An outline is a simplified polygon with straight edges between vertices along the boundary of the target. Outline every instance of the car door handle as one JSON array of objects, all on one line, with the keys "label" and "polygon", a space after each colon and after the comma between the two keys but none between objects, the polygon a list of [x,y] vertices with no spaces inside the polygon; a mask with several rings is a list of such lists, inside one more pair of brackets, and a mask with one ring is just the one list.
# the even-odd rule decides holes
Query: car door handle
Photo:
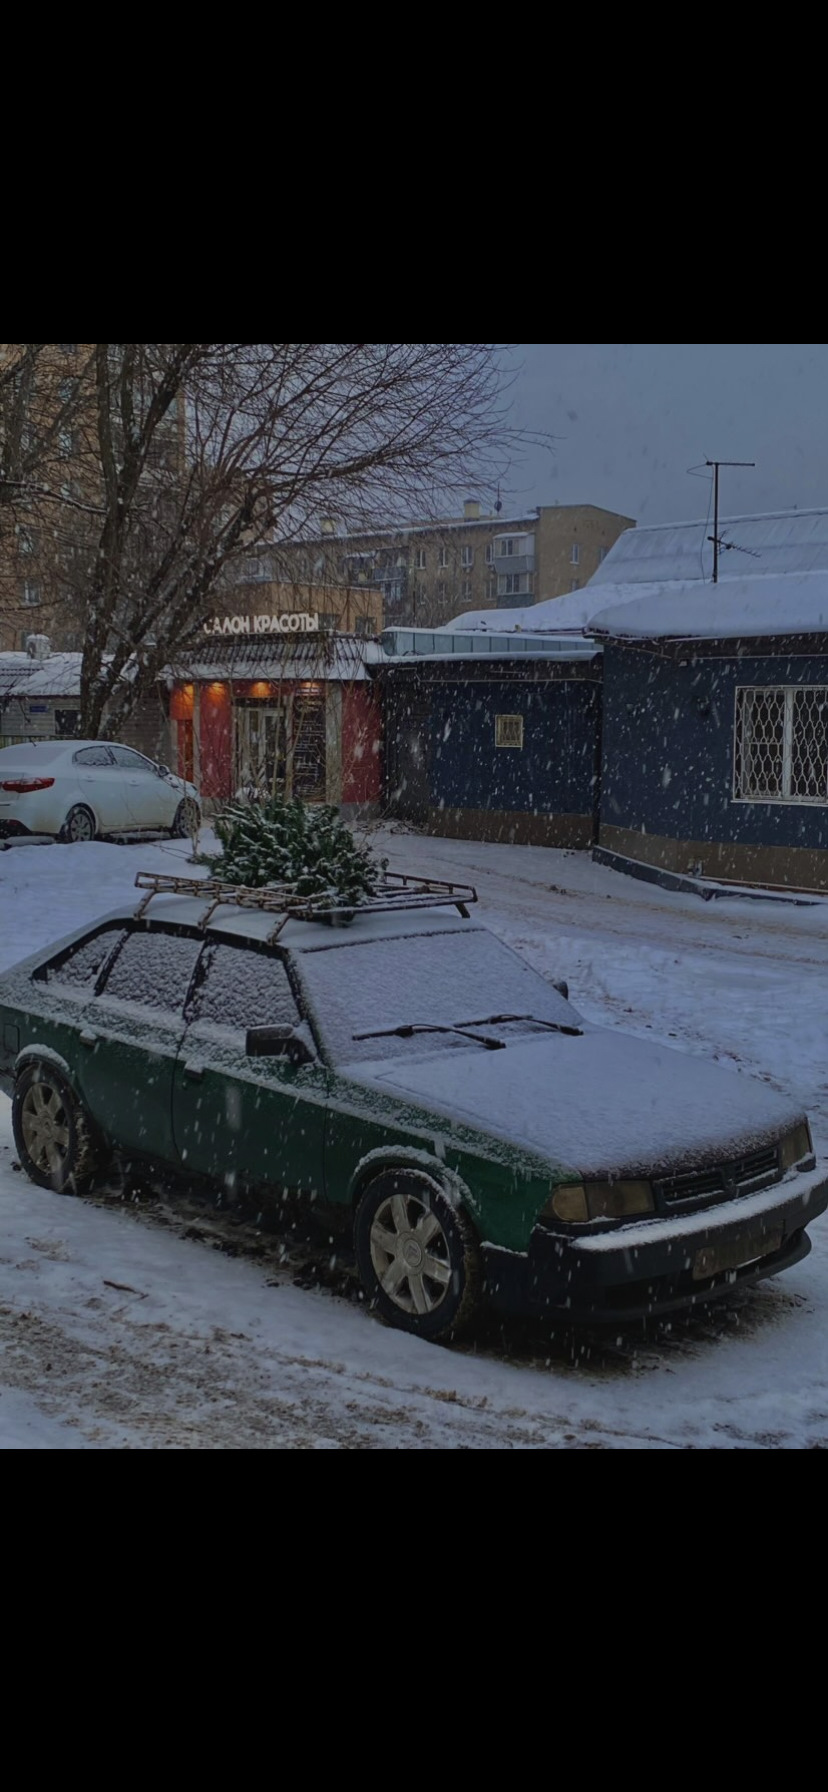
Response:
[{"label": "car door handle", "polygon": [[87,1047],[92,1047],[96,1045],[98,1041],[98,1035],[92,1031],[86,1030],[82,1030],[78,1035],[80,1043]]},{"label": "car door handle", "polygon": [[183,1075],[190,1080],[197,1081],[203,1080],[204,1074],[204,1066],[195,1062],[185,1062],[183,1066]]}]

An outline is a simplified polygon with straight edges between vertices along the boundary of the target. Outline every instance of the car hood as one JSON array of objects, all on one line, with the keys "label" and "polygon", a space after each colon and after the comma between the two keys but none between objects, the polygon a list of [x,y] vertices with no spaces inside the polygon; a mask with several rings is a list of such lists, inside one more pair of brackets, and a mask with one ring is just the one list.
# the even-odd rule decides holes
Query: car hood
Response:
[{"label": "car hood", "polygon": [[654,1175],[702,1165],[758,1149],[804,1118],[803,1110],[756,1079],[679,1051],[602,1029],[587,1027],[581,1036],[547,1035],[490,1052],[470,1045],[468,1050],[436,1051],[414,1059],[349,1066],[348,1076],[364,1085],[406,1096],[436,1113],[517,1144],[585,1176]]}]

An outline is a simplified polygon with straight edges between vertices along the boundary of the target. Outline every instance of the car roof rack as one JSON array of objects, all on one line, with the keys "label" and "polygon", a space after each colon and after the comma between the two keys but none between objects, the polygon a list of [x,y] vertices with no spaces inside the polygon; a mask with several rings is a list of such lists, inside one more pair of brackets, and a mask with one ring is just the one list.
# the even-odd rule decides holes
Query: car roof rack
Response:
[{"label": "car roof rack", "polygon": [[144,872],[138,872],[135,879],[136,887],[146,892],[136,910],[136,918],[142,916],[156,895],[173,894],[207,898],[207,905],[197,923],[206,929],[217,907],[228,905],[274,913],[280,917],[268,940],[275,940],[289,919],[346,924],[356,915],[454,906],[463,918],[468,919],[468,905],[478,900],[476,889],[470,885],[385,872],[377,884],[375,891],[357,904],[349,903],[336,891],[309,896],[299,893],[295,884],[286,883],[255,887],[223,882],[218,878],[202,879]]}]

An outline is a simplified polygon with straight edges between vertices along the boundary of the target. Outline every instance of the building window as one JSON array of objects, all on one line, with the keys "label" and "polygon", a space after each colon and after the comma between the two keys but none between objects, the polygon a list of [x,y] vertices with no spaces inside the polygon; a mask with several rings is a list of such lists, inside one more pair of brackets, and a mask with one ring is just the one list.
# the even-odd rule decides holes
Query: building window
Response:
[{"label": "building window", "polygon": [[527,594],[526,574],[512,574],[510,575],[499,575],[497,582],[497,596]]},{"label": "building window", "polygon": [[436,593],[439,606],[445,606],[447,589],[445,581],[439,581],[436,588]]},{"label": "building window", "polygon": [[440,568],[446,569],[449,563],[448,554],[448,550],[446,546],[442,546],[439,551],[438,563]]},{"label": "building window", "polygon": [[470,546],[464,546],[461,550],[461,565],[465,568],[472,568],[474,560],[474,549]]},{"label": "building window", "polygon": [[736,690],[733,797],[738,800],[768,801],[828,804],[828,687],[804,686],[743,687]]},{"label": "building window", "polygon": [[359,637],[373,637],[376,632],[376,626],[373,616],[357,616],[355,620],[355,634]]},{"label": "building window", "polygon": [[18,547],[21,555],[35,555],[39,550],[39,536],[37,531],[27,528],[21,528],[19,532]]},{"label": "building window", "polygon": [[68,428],[63,428],[58,433],[58,449],[60,458],[67,459],[71,457],[75,449],[75,443],[74,432]]},{"label": "building window", "polygon": [[575,591],[579,589],[581,584],[580,580],[576,578],[570,582],[570,591]]},{"label": "building window", "polygon": [[501,538],[499,542],[499,557],[513,556],[515,550],[515,538]]},{"label": "building window", "polygon": [[598,563],[601,564],[605,559],[609,550],[604,546],[600,546],[598,549]]},{"label": "building window", "polygon": [[576,565],[580,564],[580,545],[577,543],[572,543],[571,552],[570,556],[571,564]]},{"label": "building window", "polygon": [[65,354],[70,355],[75,355],[77,348],[77,344],[59,344],[60,351]]},{"label": "building window", "polygon": [[79,713],[77,709],[59,709],[55,709],[55,730],[57,738],[71,738],[78,734]]},{"label": "building window", "polygon": [[524,719],[522,715],[510,714],[497,714],[495,718],[495,744],[497,748],[515,748],[522,749],[524,742]]},{"label": "building window", "polygon": [[336,613],[320,613],[318,618],[320,630],[332,633],[336,631],[338,619]]},{"label": "building window", "polygon": [[472,582],[470,579],[462,580],[461,587],[461,595],[464,600],[470,600],[472,596]]},{"label": "building window", "polygon": [[33,607],[38,606],[41,602],[41,587],[39,583],[35,581],[26,579],[23,583],[22,592],[22,602],[25,607]]},{"label": "building window", "polygon": [[485,551],[485,559],[488,566],[492,566],[494,559],[494,547],[493,543],[487,543]]},{"label": "building window", "polygon": [[426,548],[418,548],[415,553],[414,565],[416,569],[423,570],[426,568]]}]

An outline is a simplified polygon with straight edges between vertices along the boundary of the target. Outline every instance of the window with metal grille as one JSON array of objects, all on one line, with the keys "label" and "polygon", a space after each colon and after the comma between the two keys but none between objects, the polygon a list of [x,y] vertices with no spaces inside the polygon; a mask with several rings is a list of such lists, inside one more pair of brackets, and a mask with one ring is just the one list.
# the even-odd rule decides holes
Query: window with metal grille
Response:
[{"label": "window with metal grille", "polygon": [[495,745],[499,748],[523,748],[524,720],[523,715],[507,714],[497,714],[495,718]]},{"label": "window with metal grille", "polygon": [[768,801],[828,804],[828,687],[803,686],[747,687],[737,688],[734,749],[734,797],[738,800]]}]

